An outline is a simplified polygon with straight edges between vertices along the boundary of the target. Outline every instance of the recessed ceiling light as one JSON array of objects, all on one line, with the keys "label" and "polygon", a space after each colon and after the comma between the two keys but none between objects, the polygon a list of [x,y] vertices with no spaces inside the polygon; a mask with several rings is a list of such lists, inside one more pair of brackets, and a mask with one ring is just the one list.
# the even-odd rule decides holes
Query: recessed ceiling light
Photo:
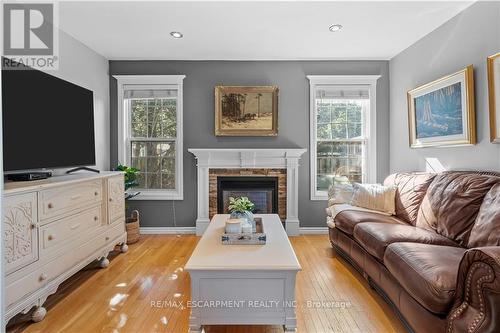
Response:
[{"label": "recessed ceiling light", "polygon": [[335,32],[340,31],[343,27],[342,25],[338,24],[333,24],[335,25],[331,25],[329,28],[329,29],[331,32]]},{"label": "recessed ceiling light", "polygon": [[183,34],[181,32],[173,31],[174,32],[170,32],[170,34],[173,38],[177,38],[178,39],[183,37]]}]

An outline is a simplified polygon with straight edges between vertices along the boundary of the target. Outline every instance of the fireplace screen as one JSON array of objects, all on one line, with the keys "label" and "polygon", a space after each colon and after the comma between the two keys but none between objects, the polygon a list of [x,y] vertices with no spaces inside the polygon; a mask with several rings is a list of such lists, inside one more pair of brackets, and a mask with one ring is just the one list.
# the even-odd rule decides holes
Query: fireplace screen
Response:
[{"label": "fireplace screen", "polygon": [[217,203],[218,213],[229,213],[228,209],[230,197],[248,197],[255,205],[253,213],[258,214],[263,214],[278,213],[278,209],[277,205],[278,201],[278,181],[277,177],[217,177]]}]

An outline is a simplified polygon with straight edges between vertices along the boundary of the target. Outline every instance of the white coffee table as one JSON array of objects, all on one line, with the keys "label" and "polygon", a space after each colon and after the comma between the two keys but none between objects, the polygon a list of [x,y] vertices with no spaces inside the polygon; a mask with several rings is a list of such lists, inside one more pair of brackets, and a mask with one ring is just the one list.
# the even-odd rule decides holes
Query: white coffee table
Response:
[{"label": "white coffee table", "polygon": [[191,278],[191,302],[187,304],[191,308],[190,325],[190,332],[202,332],[202,325],[284,325],[285,331],[292,332],[296,331],[295,296],[295,284],[296,274],[301,268],[278,215],[274,214],[255,215],[262,218],[267,240],[266,245],[222,245],[221,238],[228,215],[220,214],[214,216],[187,263],[185,267]]}]

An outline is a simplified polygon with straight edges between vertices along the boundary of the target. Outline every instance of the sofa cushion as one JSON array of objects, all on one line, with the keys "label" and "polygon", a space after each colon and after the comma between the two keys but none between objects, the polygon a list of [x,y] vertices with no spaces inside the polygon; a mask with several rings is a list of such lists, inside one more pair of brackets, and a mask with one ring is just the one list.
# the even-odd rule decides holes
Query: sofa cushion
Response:
[{"label": "sofa cushion", "polygon": [[395,200],[396,216],[401,219],[413,225],[416,224],[419,207],[423,199],[430,184],[434,178],[436,174],[424,173],[395,173],[387,177],[384,182],[384,185],[388,186],[393,185],[397,187],[397,190]]},{"label": "sofa cushion", "polygon": [[500,184],[495,184],[486,195],[481,206],[476,220],[472,228],[469,238],[468,248],[490,246],[500,246]]},{"label": "sofa cushion", "polygon": [[429,187],[420,207],[416,225],[426,229],[431,229],[444,236],[454,240],[463,246],[467,246],[469,235],[481,205],[485,196],[492,186],[500,181],[500,178],[492,176],[474,173],[458,172],[451,172],[437,175]]},{"label": "sofa cushion", "polygon": [[466,249],[458,247],[452,247],[413,243],[394,243],[388,246],[384,256],[384,261],[385,265],[392,275],[409,294],[426,309],[437,314],[447,314],[453,304],[457,280],[458,267]]},{"label": "sofa cushion", "polygon": [[390,223],[388,224],[403,224],[404,222],[392,216],[382,214],[382,213],[358,211],[352,210],[348,210],[340,212],[336,215],[335,220],[335,227],[341,230],[349,235],[353,235],[354,229],[355,226],[360,223],[365,222]]},{"label": "sofa cushion", "polygon": [[398,242],[409,242],[431,244],[451,246],[459,246],[455,242],[432,231],[427,230],[409,225],[395,224],[386,224],[365,222],[367,223],[361,223],[355,226],[353,235],[356,241],[364,247],[366,251],[381,261],[383,261],[385,251],[388,245]]}]

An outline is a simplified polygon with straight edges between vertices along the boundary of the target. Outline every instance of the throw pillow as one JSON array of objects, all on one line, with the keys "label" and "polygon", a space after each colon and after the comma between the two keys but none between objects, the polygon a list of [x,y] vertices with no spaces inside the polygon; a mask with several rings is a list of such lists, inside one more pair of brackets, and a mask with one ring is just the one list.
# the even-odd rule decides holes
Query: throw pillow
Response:
[{"label": "throw pillow", "polygon": [[395,214],[395,198],[397,187],[395,186],[385,186],[377,184],[363,184],[355,183],[353,186],[353,196],[351,201],[351,205],[366,208],[372,210],[383,212],[393,215]]},{"label": "throw pillow", "polygon": [[329,188],[328,197],[329,195],[328,206],[331,206],[335,204],[341,204],[350,203],[352,199],[353,195],[353,185],[351,184],[334,184]]}]

